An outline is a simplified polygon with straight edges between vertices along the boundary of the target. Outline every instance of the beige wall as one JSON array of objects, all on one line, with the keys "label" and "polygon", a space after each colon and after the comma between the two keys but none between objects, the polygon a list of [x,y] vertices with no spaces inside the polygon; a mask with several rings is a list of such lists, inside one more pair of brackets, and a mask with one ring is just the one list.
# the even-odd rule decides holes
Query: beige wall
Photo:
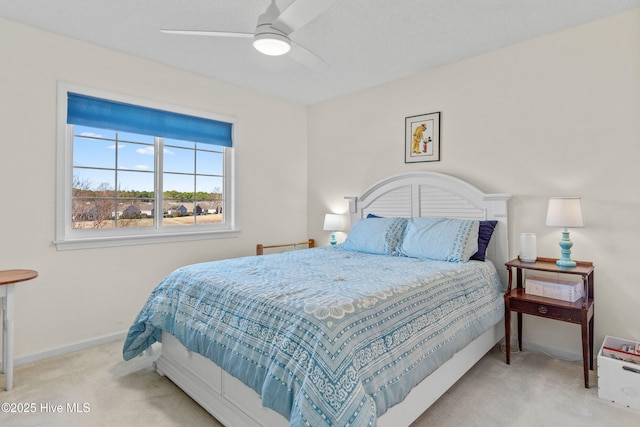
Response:
[{"label": "beige wall", "polygon": [[[407,171],[424,170],[448,173],[469,181],[486,192],[505,192],[513,194],[510,204],[510,254],[517,257],[519,232],[536,232],[539,256],[559,257],[560,230],[544,226],[548,197],[571,194],[582,197],[586,228],[572,230],[573,258],[593,261],[596,266],[596,346],[608,334],[640,340],[637,317],[640,306],[640,282],[636,270],[636,250],[640,236],[640,77],[640,9],[455,63],[405,79],[309,107],[309,227],[311,236],[329,237],[321,232],[323,212],[347,210],[344,195],[357,195],[373,183],[389,175]],[[441,111],[441,162],[403,164],[404,117]],[[525,318],[525,341],[561,354],[580,357],[580,335],[578,326],[529,317]]]},{"label": "beige wall", "polygon": [[[27,268],[39,270],[40,278],[16,286],[16,332],[15,353],[19,363],[30,355],[127,330],[153,287],[171,270],[188,263],[254,254],[256,243],[286,241],[307,238],[307,196],[306,107],[101,48],[0,19],[0,113],[2,128],[0,163],[0,184],[3,206],[0,210],[0,269]],[[133,246],[104,249],[57,251],[53,245],[55,226],[56,92],[58,80],[158,102],[237,117],[236,139],[238,159],[238,219],[242,232],[240,237],[169,244]],[[276,206],[277,212],[267,209]]]}]

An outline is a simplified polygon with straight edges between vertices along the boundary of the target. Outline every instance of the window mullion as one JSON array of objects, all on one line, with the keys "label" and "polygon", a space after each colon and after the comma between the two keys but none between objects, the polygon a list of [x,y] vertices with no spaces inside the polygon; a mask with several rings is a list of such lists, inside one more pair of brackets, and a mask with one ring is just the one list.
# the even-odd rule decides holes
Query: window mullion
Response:
[{"label": "window mullion", "polygon": [[119,132],[116,132],[115,135],[115,172],[115,185],[112,204],[113,203],[114,226],[117,228],[120,220],[118,213],[119,189],[119,160],[118,162],[119,154]]},{"label": "window mullion", "polygon": [[154,201],[154,228],[159,230],[162,226],[162,220],[164,216],[163,172],[164,170],[163,165],[164,141],[162,137],[155,137],[154,141],[155,151],[154,162],[155,160],[154,187],[154,192],[155,196]]},{"label": "window mullion", "polygon": [[197,158],[198,146],[194,142],[194,149],[193,153],[194,157],[194,161],[193,182],[193,202],[192,206],[193,214],[193,224],[197,223],[196,207],[197,197],[197,173],[198,169]]}]

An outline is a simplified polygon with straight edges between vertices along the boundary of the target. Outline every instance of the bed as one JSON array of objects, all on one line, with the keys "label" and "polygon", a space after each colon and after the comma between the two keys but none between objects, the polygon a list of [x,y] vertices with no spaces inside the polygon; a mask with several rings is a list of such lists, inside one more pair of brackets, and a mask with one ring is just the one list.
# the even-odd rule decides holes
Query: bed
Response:
[{"label": "bed", "polygon": [[[472,185],[454,177],[429,171],[394,175],[371,186],[361,196],[347,197],[352,229],[344,244],[273,255],[247,257],[186,266],[170,274],[152,293],[129,332],[122,352],[126,360],[136,356],[156,341],[162,341],[162,352],[156,363],[157,372],[169,378],[226,426],[351,425],[408,426],[504,336],[503,318],[504,264],[508,259],[507,194],[485,194]],[[477,256],[482,226],[492,227],[485,260],[466,260]],[[441,235],[437,244],[423,242]]]}]

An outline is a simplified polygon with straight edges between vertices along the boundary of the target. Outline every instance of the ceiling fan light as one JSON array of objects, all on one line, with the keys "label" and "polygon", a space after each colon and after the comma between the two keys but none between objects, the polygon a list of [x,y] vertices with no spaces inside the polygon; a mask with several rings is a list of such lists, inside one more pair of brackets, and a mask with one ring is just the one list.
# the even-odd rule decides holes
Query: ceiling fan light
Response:
[{"label": "ceiling fan light", "polygon": [[262,34],[256,34],[254,38],[253,45],[256,50],[266,55],[275,56],[284,55],[292,48],[289,40],[286,36],[270,33],[264,33]]}]

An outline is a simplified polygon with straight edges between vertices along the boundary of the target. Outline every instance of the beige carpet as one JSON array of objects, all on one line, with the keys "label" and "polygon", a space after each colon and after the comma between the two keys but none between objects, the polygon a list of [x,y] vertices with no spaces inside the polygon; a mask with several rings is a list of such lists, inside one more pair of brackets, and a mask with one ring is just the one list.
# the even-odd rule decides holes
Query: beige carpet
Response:
[{"label": "beige carpet", "polygon": [[[142,425],[165,426],[221,426],[218,422],[187,396],[169,380],[156,374],[151,365],[151,357],[141,357],[125,363],[121,356],[122,342],[115,342],[67,356],[16,368],[14,375],[14,389],[9,392],[0,390],[0,403],[4,404],[0,413],[0,426],[138,426]],[[597,394],[597,377],[593,372],[591,377],[592,389],[584,389],[581,363],[560,361],[538,353],[524,352],[512,355],[512,365],[505,365],[503,354],[497,349],[488,354],[425,413],[414,423],[414,427],[467,426],[534,426],[553,425],[576,426],[640,426],[640,412],[598,399]],[[5,412],[7,402],[11,410],[22,411],[18,413]],[[4,375],[0,374],[0,384],[4,384]]]}]

